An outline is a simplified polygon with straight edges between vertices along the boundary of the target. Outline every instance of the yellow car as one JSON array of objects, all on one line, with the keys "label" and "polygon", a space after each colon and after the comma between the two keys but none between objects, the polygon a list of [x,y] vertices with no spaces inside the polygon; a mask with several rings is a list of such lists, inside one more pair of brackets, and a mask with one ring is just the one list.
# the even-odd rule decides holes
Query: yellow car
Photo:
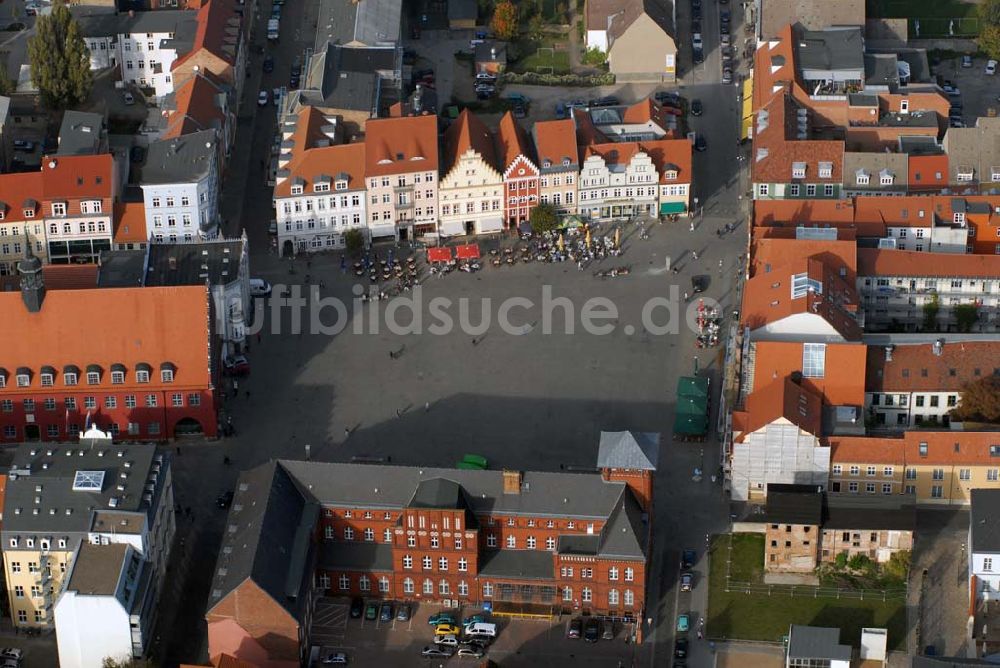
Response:
[{"label": "yellow car", "polygon": [[457,636],[461,634],[461,630],[458,626],[450,624],[441,624],[436,626],[434,635],[439,636],[453,635]]}]

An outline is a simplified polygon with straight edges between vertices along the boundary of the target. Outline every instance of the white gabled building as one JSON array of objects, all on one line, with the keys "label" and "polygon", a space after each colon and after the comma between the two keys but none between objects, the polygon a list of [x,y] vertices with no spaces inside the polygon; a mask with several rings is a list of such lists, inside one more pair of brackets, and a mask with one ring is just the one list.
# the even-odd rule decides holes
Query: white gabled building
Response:
[{"label": "white gabled building", "polygon": [[335,119],[326,118],[316,107],[305,107],[300,111],[294,125],[289,124],[282,146],[273,197],[279,256],[285,256],[345,247],[344,234],[351,229],[361,229],[368,241],[371,237],[366,211],[365,157],[366,148],[364,143],[330,145],[336,134]]},{"label": "white gabled building", "polygon": [[83,38],[90,52],[91,70],[117,68],[123,82],[152,90],[158,101],[174,90],[171,69],[175,60],[191,49],[197,29],[197,13],[187,10],[158,10],[115,14],[97,14],[78,17]]},{"label": "white gabled building", "polygon": [[213,238],[219,231],[219,151],[216,130],[205,130],[173,138],[150,143],[146,160],[140,170],[140,183],[143,193],[147,229],[157,241],[189,241],[199,238]]},{"label": "white gabled building", "polygon": [[442,175],[439,186],[439,208],[440,212],[439,233],[444,236],[501,232],[504,225],[504,186],[503,175],[498,169],[492,135],[480,119],[466,109],[451,125],[444,136],[444,148],[442,164]]}]

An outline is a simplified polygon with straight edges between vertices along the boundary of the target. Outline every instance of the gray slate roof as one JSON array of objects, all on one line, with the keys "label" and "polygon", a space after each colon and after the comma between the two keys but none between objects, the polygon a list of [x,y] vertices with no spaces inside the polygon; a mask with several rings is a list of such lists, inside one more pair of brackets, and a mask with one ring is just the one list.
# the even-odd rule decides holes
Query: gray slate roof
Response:
[{"label": "gray slate roof", "polygon": [[916,508],[911,498],[905,495],[875,496],[862,496],[855,494],[827,494],[825,498],[823,529],[862,530],[889,530],[914,531],[916,524]]},{"label": "gray slate roof", "polygon": [[339,44],[347,44],[355,42],[370,46],[387,43],[398,43],[400,35],[402,11],[402,0],[366,0],[362,2],[354,2],[350,0],[329,0],[320,4],[314,49],[319,53],[328,43]]},{"label": "gray slate roof", "polygon": [[182,183],[193,183],[208,174],[218,151],[215,130],[206,130],[174,138],[153,142],[149,146],[145,164],[140,169],[140,184],[147,185]]},{"label": "gray slate roof", "polygon": [[447,16],[449,21],[460,20],[477,19],[478,13],[478,8],[476,0],[448,0],[447,5]]},{"label": "gray slate roof", "polygon": [[820,525],[822,519],[823,499],[822,488],[818,486],[783,484],[768,484],[767,495],[765,521],[774,524]]},{"label": "gray slate roof", "polygon": [[196,12],[185,10],[169,10],[141,11],[130,14],[126,12],[118,13],[99,13],[87,14],[85,8],[71,8],[71,12],[77,17],[83,37],[108,37],[123,34],[152,33],[173,33],[175,37],[171,41],[179,54],[186,53],[193,44],[198,25]]},{"label": "gray slate roof", "polygon": [[[209,609],[246,580],[251,579],[297,619],[307,596],[303,596],[313,575],[309,569],[311,537],[318,514],[317,506],[305,498],[292,478],[280,464],[272,461],[241,474],[220,549],[208,602]],[[307,531],[302,531],[309,519],[313,520]]]},{"label": "gray slate roof", "polygon": [[862,28],[852,28],[803,31],[797,42],[797,62],[800,71],[811,70],[816,71],[851,70],[864,71],[863,43]]},{"label": "gray slate roof", "polygon": [[597,462],[598,468],[614,468],[640,470],[656,470],[658,461],[660,434],[652,432],[639,432],[623,431],[621,432],[601,432]]},{"label": "gray slate roof", "polygon": [[332,541],[324,541],[320,550],[319,565],[324,568],[331,570],[347,570],[392,571],[392,545],[384,543]]},{"label": "gray slate roof", "polygon": [[69,110],[64,113],[63,120],[59,132],[57,155],[88,155],[98,153],[102,143],[102,138],[106,130],[103,115],[99,114]]},{"label": "gray slate roof", "polygon": [[349,109],[363,111],[378,111],[381,79],[384,74],[393,76],[402,60],[396,47],[346,47],[331,43],[310,62],[307,84],[319,94],[307,96],[308,103],[340,109]]},{"label": "gray slate roof", "polygon": [[[5,537],[15,534],[61,534],[87,532],[90,526],[92,511],[109,509],[112,496],[117,499],[115,509],[119,511],[148,511],[148,505],[142,498],[145,484],[155,455],[155,446],[139,444],[100,446],[91,448],[76,444],[35,444],[22,444],[18,447],[8,478],[4,503],[3,533]],[[103,484],[99,491],[73,491],[74,478],[77,471],[100,471],[104,473]]]},{"label": "gray slate roof", "polygon": [[792,625],[789,632],[788,653],[789,658],[806,658],[850,661],[853,653],[851,646],[840,644],[840,629],[799,625]]},{"label": "gray slate roof", "polygon": [[971,542],[971,548],[973,552],[1000,553],[1000,489],[973,489],[971,493],[971,502],[970,521],[972,537]]},{"label": "gray slate roof", "polygon": [[[148,259],[146,265],[145,286],[203,285],[207,279],[211,285],[225,285],[237,280],[243,251],[244,243],[241,239],[222,241],[181,242],[173,243],[150,243],[147,248]],[[171,269],[171,257],[175,266]]]},{"label": "gray slate roof", "polygon": [[554,560],[551,552],[544,550],[521,550],[502,549],[485,552],[482,556],[479,566],[480,575],[497,578],[526,579],[552,579],[554,575]]}]

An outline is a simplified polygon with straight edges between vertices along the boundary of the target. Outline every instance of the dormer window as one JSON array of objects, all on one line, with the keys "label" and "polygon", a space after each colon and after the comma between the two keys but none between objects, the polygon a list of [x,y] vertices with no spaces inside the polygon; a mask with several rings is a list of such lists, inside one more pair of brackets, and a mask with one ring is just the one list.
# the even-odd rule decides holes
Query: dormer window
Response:
[{"label": "dormer window", "polygon": [[35,210],[32,206],[32,208],[24,208],[23,210],[23,214],[25,218],[34,218],[35,214]]},{"label": "dormer window", "polygon": [[805,178],[806,174],[806,162],[794,162],[792,166],[792,178],[796,178],[798,179]]},{"label": "dormer window", "polygon": [[17,387],[26,387],[30,386],[30,372],[25,369],[19,369],[16,375],[16,383]]},{"label": "dormer window", "polygon": [[0,369],[0,389],[6,388],[7,382],[7,377],[8,379],[7,371],[3,369]]},{"label": "dormer window", "polygon": [[293,185],[291,188],[291,194],[294,195],[299,195],[303,194],[303,187],[300,185]]},{"label": "dormer window", "polygon": [[314,184],[314,192],[328,192],[330,189],[329,183],[325,182],[319,182]]},{"label": "dormer window", "polygon": [[880,172],[880,185],[885,186],[892,185],[894,181],[894,177],[892,173],[885,169]]},{"label": "dormer window", "polygon": [[664,175],[666,180],[676,180],[678,176],[678,171],[670,169],[666,171]]},{"label": "dormer window", "polygon": [[966,216],[964,212],[954,212],[953,215],[953,223],[959,225],[964,225],[966,221]]},{"label": "dormer window", "polygon": [[345,180],[339,180],[335,182],[335,189],[338,191],[342,191],[347,190],[348,186],[348,182]]},{"label": "dormer window", "polygon": [[818,174],[820,178],[832,178],[833,164],[832,162],[825,161],[819,162],[818,169]]},{"label": "dormer window", "polygon": [[165,362],[160,365],[161,377],[161,382],[166,383],[172,383],[174,380],[176,366],[169,362]]},{"label": "dormer window", "polygon": [[1,203],[0,204],[0,220],[4,220],[5,216],[5,210],[6,206]]},{"label": "dormer window", "polygon": [[111,383],[117,385],[124,384],[126,370],[124,365],[115,363],[111,367]]},{"label": "dormer window", "polygon": [[40,380],[41,386],[46,387],[50,387],[54,385],[54,373],[45,371],[43,370],[40,376]]},{"label": "dormer window", "polygon": [[544,168],[550,168],[552,164],[550,160],[547,159],[543,161],[542,166]]},{"label": "dormer window", "polygon": [[151,369],[150,365],[143,363],[136,364],[136,382],[142,384],[149,383]]},{"label": "dormer window", "polygon": [[83,200],[80,205],[82,214],[97,214],[102,212],[102,204],[101,200]]},{"label": "dormer window", "polygon": [[57,216],[66,216],[67,206],[65,202],[52,202],[51,205],[52,211],[52,215]]},{"label": "dormer window", "polygon": [[77,371],[64,371],[64,384],[67,386],[76,386],[78,382],[79,375]]},{"label": "dormer window", "polygon": [[870,174],[869,174],[863,170],[858,170],[856,173],[856,181],[857,185],[863,185],[867,186],[870,182]]}]

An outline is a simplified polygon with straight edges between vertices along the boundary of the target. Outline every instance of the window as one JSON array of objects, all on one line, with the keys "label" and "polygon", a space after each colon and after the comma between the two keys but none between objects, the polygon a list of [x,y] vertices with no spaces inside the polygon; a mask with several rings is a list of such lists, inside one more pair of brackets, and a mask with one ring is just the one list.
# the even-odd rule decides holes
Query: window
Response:
[{"label": "window", "polygon": [[939,485],[934,485],[931,489],[931,498],[943,498],[943,487]]},{"label": "window", "polygon": [[512,549],[516,548],[516,537],[513,535],[508,535],[506,539],[506,547]]},{"label": "window", "polygon": [[608,573],[608,577],[609,581],[617,581],[619,576],[619,572],[617,567],[610,567]]},{"label": "window", "polygon": [[158,404],[158,399],[157,395],[153,394],[147,394],[145,398],[145,403],[146,407],[156,407]]},{"label": "window", "polygon": [[630,608],[634,606],[634,591],[626,589],[624,593],[623,602],[624,600],[624,606]]},{"label": "window", "polygon": [[791,299],[797,299],[806,296],[810,291],[822,294],[822,282],[812,279],[810,279],[806,273],[792,275]]},{"label": "window", "polygon": [[466,558],[462,557],[463,558],[459,558],[457,564],[459,572],[466,572],[468,569],[468,562]]},{"label": "window", "polygon": [[172,369],[162,369],[161,372],[161,382],[168,383],[173,382],[174,378],[174,373]]},{"label": "window", "polygon": [[348,590],[350,586],[350,580],[348,574],[341,574],[338,579],[338,585],[340,590]]},{"label": "window", "polygon": [[422,587],[423,593],[428,595],[432,595],[434,591],[433,581],[429,579],[424,579]]},{"label": "window", "polygon": [[967,481],[971,479],[971,469],[960,469],[959,474],[959,479],[963,481]]},{"label": "window", "polygon": [[758,184],[758,190],[759,196],[764,197],[768,196],[769,192],[769,184]]},{"label": "window", "polygon": [[450,587],[448,581],[442,579],[439,582],[439,593],[442,595],[446,595],[450,594]]},{"label": "window", "polygon": [[869,185],[870,181],[870,175],[862,170],[858,170],[856,173],[856,181],[857,185]]},{"label": "window", "polygon": [[998,478],[998,474],[1000,474],[1000,470],[993,468],[995,469],[987,469],[987,481],[996,481],[1000,478]]},{"label": "window", "polygon": [[624,582],[634,582],[634,569],[630,567],[626,567],[624,571]]},{"label": "window", "polygon": [[407,577],[403,581],[403,589],[404,593],[410,594],[414,593],[414,582],[412,578]]},{"label": "window", "polygon": [[365,592],[369,592],[371,587],[369,577],[365,575],[361,575],[359,578],[359,587],[360,591]]},{"label": "window", "polygon": [[555,538],[550,536],[546,538],[546,550],[552,551],[555,550],[556,542]]},{"label": "window", "polygon": [[416,546],[416,537],[411,535],[407,537],[407,546],[412,548]]},{"label": "window", "polygon": [[857,493],[859,489],[859,484],[856,482],[850,482],[849,485],[849,492],[853,493]]},{"label": "window", "polygon": [[383,542],[388,543],[392,543],[392,529],[386,528],[383,532]]},{"label": "window", "polygon": [[992,571],[992,558],[987,557],[983,559],[983,571]]},{"label": "window", "polygon": [[608,600],[609,606],[617,606],[619,603],[619,593],[617,589],[610,589],[608,593]]},{"label": "window", "polygon": [[876,491],[876,484],[874,483],[866,483],[866,492],[869,493],[875,493]]},{"label": "window", "polygon": [[125,375],[124,371],[112,371],[111,378],[112,376],[112,384],[124,384]]},{"label": "window", "polygon": [[469,587],[467,582],[463,580],[458,583],[458,594],[463,597],[467,597],[469,592]]},{"label": "window", "polygon": [[438,536],[435,535],[430,537],[430,544],[431,548],[436,549],[440,548],[440,544]]},{"label": "window", "polygon": [[15,585],[14,589],[15,597],[18,598],[24,598],[24,587],[21,585]]},{"label": "window", "polygon": [[493,593],[493,585],[489,582],[485,582],[482,587],[483,597],[488,598],[492,597]]},{"label": "window", "polygon": [[531,536],[529,536],[526,540],[526,545],[528,549],[535,549],[536,547],[536,541],[535,537]]},{"label": "window", "polygon": [[593,568],[581,568],[581,577],[588,579],[593,577]]},{"label": "window", "polygon": [[76,386],[78,383],[78,374],[71,372],[67,372],[69,373],[64,373],[64,384],[68,386]]},{"label": "window", "polygon": [[876,466],[872,465],[871,465],[867,467],[867,471],[866,472],[868,476],[875,476],[876,474]]},{"label": "window", "polygon": [[944,476],[944,472],[943,469],[937,468],[938,469],[933,469],[932,474],[932,480],[943,480]]},{"label": "window", "polygon": [[324,529],[324,535],[325,539],[330,540],[334,539],[334,528],[330,525],[326,525]]},{"label": "window", "polygon": [[563,587],[562,592],[562,601],[571,601],[573,596],[573,592],[572,588],[567,586],[568,587]]},{"label": "window", "polygon": [[404,555],[402,560],[403,568],[406,569],[412,569],[413,563],[413,559],[411,555]]},{"label": "window", "polygon": [[487,534],[486,541],[487,547],[495,548],[497,545],[497,538],[495,534]]},{"label": "window", "polygon": [[892,466],[885,466],[883,469],[883,476],[886,477],[892,477],[894,472],[894,470]]},{"label": "window", "polygon": [[424,556],[422,559],[422,570],[431,570],[433,566],[433,562],[431,556]]},{"label": "window", "polygon": [[827,197],[832,197],[834,194],[834,186],[831,184],[825,184],[824,187],[824,195]]},{"label": "window", "polygon": [[454,538],[454,549],[458,550],[462,550],[463,544],[462,537],[457,535]]},{"label": "window", "polygon": [[354,540],[354,532],[353,528],[349,527],[345,527],[343,532],[344,540]]},{"label": "window", "polygon": [[823,378],[825,375],[825,359],[826,345],[819,343],[803,343],[803,376],[813,378]]},{"label": "window", "polygon": [[592,590],[588,587],[584,587],[581,592],[581,601],[588,603],[592,601]]},{"label": "window", "polygon": [[149,383],[149,370],[136,370],[136,383]]},{"label": "window", "polygon": [[364,533],[364,540],[367,542],[374,542],[374,529],[370,528],[365,528]]},{"label": "window", "polygon": [[448,571],[448,561],[447,557],[440,557],[438,563],[438,569],[441,571]]}]

